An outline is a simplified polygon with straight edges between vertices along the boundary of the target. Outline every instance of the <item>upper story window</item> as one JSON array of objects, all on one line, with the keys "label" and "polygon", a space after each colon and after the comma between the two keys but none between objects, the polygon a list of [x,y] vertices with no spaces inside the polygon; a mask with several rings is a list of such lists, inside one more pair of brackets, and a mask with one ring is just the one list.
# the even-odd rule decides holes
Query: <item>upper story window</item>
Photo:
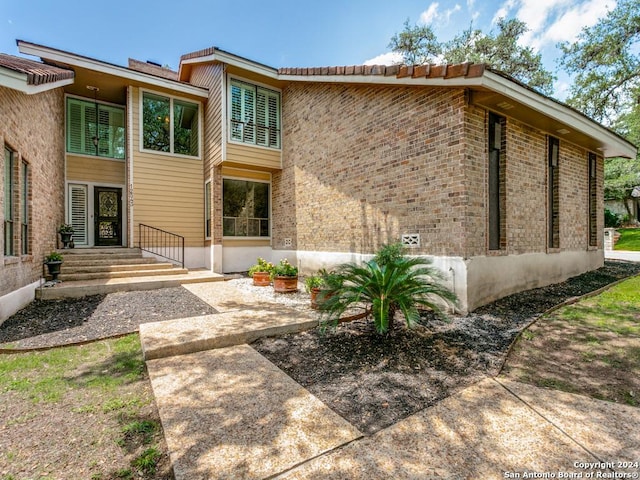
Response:
[{"label": "upper story window", "polygon": [[125,143],[126,139],[125,120],[125,112],[124,108],[68,97],[67,102],[67,152],[72,153],[90,155],[120,159],[125,159]]},{"label": "upper story window", "polygon": [[200,153],[199,128],[199,104],[188,101],[147,92],[142,93],[142,139],[141,144],[143,149],[188,156],[199,157]]},{"label": "upper story window", "polygon": [[279,149],[281,144],[280,135],[281,103],[280,93],[269,89],[233,79],[229,82],[230,88],[229,99],[230,139],[236,141],[256,145]]}]

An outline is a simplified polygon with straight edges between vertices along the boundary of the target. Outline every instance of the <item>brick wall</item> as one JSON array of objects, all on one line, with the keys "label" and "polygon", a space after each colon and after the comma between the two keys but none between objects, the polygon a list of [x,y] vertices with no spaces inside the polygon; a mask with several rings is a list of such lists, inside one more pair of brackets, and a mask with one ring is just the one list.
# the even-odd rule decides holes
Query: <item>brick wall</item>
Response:
[{"label": "brick wall", "polygon": [[397,241],[402,233],[420,233],[422,246],[415,253],[442,255],[464,255],[465,211],[469,198],[463,166],[465,153],[464,132],[465,95],[463,90],[373,86],[310,84],[295,83],[283,90],[283,170],[273,175],[273,247],[283,249],[283,238],[293,238],[293,249],[338,252],[371,253],[383,243]]},{"label": "brick wall", "polygon": [[[31,95],[0,87],[0,145],[3,149],[0,175],[4,175],[4,145],[15,151],[14,162],[16,166],[14,172],[16,193],[14,213],[16,238],[15,248],[17,256],[4,257],[4,234],[0,237],[3,246],[0,250],[0,297],[41,278],[43,257],[56,247],[58,226],[64,221],[64,99],[62,89]],[[31,213],[30,226],[30,250],[28,255],[21,255],[20,228],[22,211],[20,207],[22,183],[18,169],[23,161],[27,162],[30,174],[29,208]],[[4,222],[4,201],[3,182],[0,182],[0,216]]]}]

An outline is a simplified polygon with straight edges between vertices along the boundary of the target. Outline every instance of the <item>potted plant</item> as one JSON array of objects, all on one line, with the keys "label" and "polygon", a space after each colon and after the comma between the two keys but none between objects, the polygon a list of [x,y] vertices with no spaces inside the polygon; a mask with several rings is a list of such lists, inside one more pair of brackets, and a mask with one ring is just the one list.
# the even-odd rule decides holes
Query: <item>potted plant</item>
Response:
[{"label": "potted plant", "polygon": [[71,241],[74,231],[72,225],[68,224],[62,224],[57,232],[60,234],[62,243],[63,243],[63,248],[67,249]]},{"label": "potted plant", "polygon": [[45,257],[45,262],[44,262],[47,266],[48,271],[51,276],[53,281],[56,282],[58,281],[57,278],[61,270],[61,266],[63,262],[63,256],[59,253],[53,250],[50,254]]},{"label": "potted plant", "polygon": [[272,276],[275,293],[292,293],[298,291],[298,268],[290,264],[287,259],[283,259],[274,267]]},{"label": "potted plant", "polygon": [[259,257],[256,264],[251,267],[248,272],[249,276],[253,277],[253,285],[258,286],[269,286],[271,282],[271,278],[273,271],[275,267],[271,262],[268,262],[264,259]]},{"label": "potted plant", "polygon": [[311,304],[311,308],[318,309],[317,298],[321,290],[321,288],[324,284],[322,277],[319,275],[310,275],[305,278],[305,291],[310,294]]}]

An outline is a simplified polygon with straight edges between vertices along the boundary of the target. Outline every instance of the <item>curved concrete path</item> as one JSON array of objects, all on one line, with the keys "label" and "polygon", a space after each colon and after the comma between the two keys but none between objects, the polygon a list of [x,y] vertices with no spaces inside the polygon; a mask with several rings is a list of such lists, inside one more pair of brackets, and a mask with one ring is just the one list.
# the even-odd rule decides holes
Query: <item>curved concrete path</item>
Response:
[{"label": "curved concrete path", "polygon": [[[564,478],[621,478],[621,472],[638,479],[638,466],[623,468],[616,462],[640,462],[640,409],[518,383],[503,378],[486,379],[370,437],[366,437],[244,342],[263,331],[276,332],[280,329],[308,328],[314,322],[312,315],[254,300],[224,282],[213,284],[195,284],[187,287],[223,314],[191,320],[164,322],[140,329],[145,354],[156,352],[158,357],[147,362],[148,368],[177,480],[214,479],[433,479]],[[216,348],[219,337],[224,337],[223,346],[237,341],[239,345]]]}]

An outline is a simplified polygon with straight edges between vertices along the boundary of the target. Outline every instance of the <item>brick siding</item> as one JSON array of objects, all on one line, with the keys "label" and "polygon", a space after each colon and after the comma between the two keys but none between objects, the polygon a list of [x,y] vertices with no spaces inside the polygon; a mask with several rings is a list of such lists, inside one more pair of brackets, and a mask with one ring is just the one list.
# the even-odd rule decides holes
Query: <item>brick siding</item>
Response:
[{"label": "brick siding", "polygon": [[[7,257],[2,256],[4,248],[0,249],[0,296],[34,282],[42,276],[43,257],[56,247],[58,226],[64,221],[64,98],[62,88],[34,95],[27,95],[17,91],[0,87],[0,147],[8,146],[14,153],[14,182],[16,189],[14,215],[15,249],[17,256]],[[21,195],[22,182],[19,173],[23,161],[28,163],[30,175],[29,205],[31,214],[30,225],[30,255],[20,255]],[[0,182],[0,216],[4,217],[4,201],[3,182]],[[4,176],[4,153],[3,149],[1,171]],[[0,238],[0,243],[4,243],[4,233]]]},{"label": "brick siding", "polygon": [[[420,233],[422,246],[412,253],[465,257],[547,252],[547,135],[507,116],[505,134],[502,208],[503,248],[496,252],[488,250],[487,180],[488,176],[487,146],[488,114],[483,108],[468,104],[464,89],[450,89],[294,83],[283,90],[283,170],[273,174],[273,248],[284,249],[283,238],[293,238],[293,249],[311,251],[372,253],[382,244],[398,240],[403,233]],[[588,250],[588,151],[560,140],[560,247],[557,251]],[[602,158],[598,158],[598,209],[602,210]],[[598,245],[601,249],[602,225],[599,219]]]}]

